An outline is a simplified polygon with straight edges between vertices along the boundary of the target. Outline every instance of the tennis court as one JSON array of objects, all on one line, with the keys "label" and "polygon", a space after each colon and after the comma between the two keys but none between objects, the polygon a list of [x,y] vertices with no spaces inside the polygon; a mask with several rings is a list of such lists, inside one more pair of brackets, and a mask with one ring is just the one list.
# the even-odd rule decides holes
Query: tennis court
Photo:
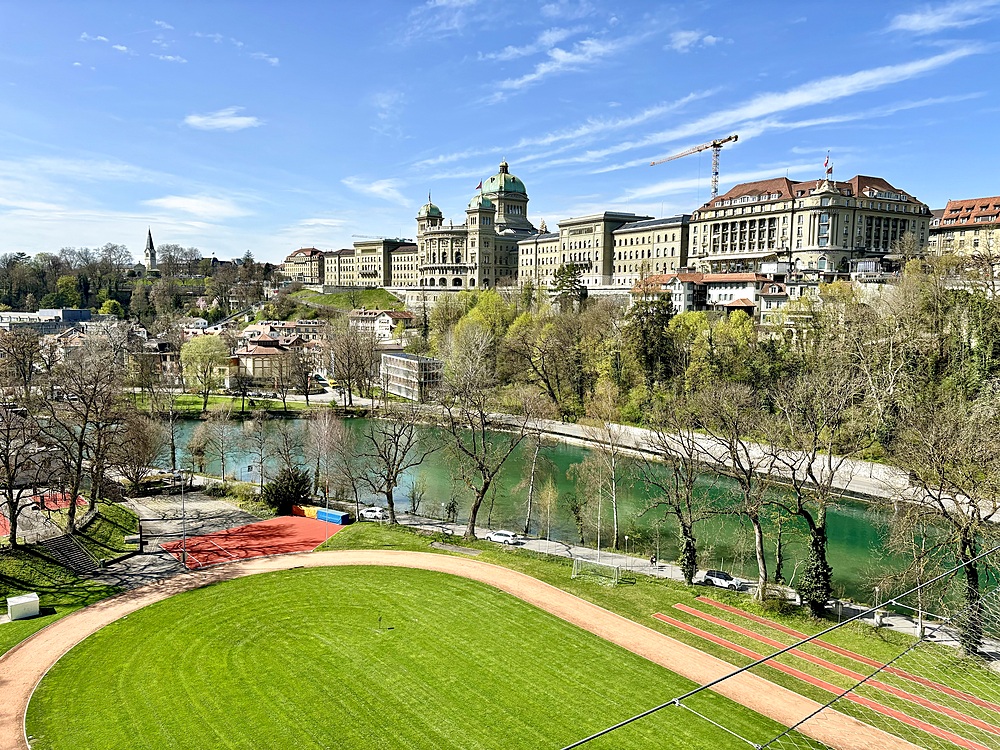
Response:
[{"label": "tennis court", "polygon": [[276,518],[236,527],[213,533],[165,543],[159,546],[180,561],[186,555],[187,567],[193,570],[232,561],[287,553],[312,551],[330,536],[340,530],[343,526],[310,518],[293,516]]}]

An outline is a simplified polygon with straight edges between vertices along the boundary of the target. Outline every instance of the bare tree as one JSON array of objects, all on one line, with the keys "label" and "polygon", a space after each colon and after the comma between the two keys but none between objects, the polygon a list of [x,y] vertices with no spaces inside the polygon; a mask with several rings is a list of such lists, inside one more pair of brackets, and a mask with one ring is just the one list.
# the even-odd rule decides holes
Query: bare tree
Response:
[{"label": "bare tree", "polygon": [[0,492],[9,526],[8,536],[12,547],[18,547],[18,526],[21,513],[31,504],[33,496],[32,488],[45,471],[45,452],[40,442],[39,424],[26,408],[0,404]]},{"label": "bare tree", "polygon": [[828,355],[811,368],[779,387],[774,397],[775,419],[766,437],[775,467],[790,485],[791,492],[779,495],[773,502],[789,514],[801,518],[805,523],[809,534],[807,559],[796,588],[803,600],[815,616],[821,616],[832,593],[832,570],[827,557],[827,511],[842,495],[843,480],[848,478],[852,464],[849,459],[872,445],[874,432],[870,414],[861,410],[863,388],[853,369],[827,351]]},{"label": "bare tree", "polygon": [[0,351],[3,377],[6,382],[20,389],[22,397],[25,403],[32,398],[32,383],[40,364],[41,348],[39,336],[33,329],[15,329],[8,331],[0,331]]},{"label": "bare tree", "polygon": [[266,467],[268,459],[273,454],[274,437],[269,425],[271,419],[266,411],[261,410],[254,413],[253,419],[244,421],[242,434],[239,439],[239,444],[251,457],[259,472],[259,490],[262,494],[267,473]]},{"label": "bare tree", "polygon": [[723,383],[697,393],[697,399],[700,422],[707,435],[705,457],[722,474],[733,480],[734,486],[731,492],[732,506],[730,510],[746,519],[752,527],[755,554],[758,571],[758,583],[754,598],[762,601],[767,595],[768,576],[762,516],[769,484],[767,478],[773,466],[773,457],[754,440],[766,415],[760,395],[747,385]]},{"label": "bare tree", "polygon": [[443,385],[439,392],[439,402],[443,418],[443,427],[456,460],[455,474],[473,493],[473,500],[464,537],[470,540],[475,539],[475,526],[479,510],[494,481],[508,459],[528,434],[531,417],[527,408],[518,416],[502,416],[498,396],[495,359],[489,356],[494,347],[489,334],[476,325],[463,328],[456,334]]},{"label": "bare tree", "polygon": [[709,495],[708,487],[700,484],[703,474],[704,451],[699,433],[697,408],[688,397],[681,396],[663,404],[651,415],[649,421],[652,434],[647,446],[656,452],[659,461],[644,459],[639,463],[639,472],[644,484],[652,491],[650,501],[643,514],[656,510],[662,510],[677,520],[680,552],[679,564],[686,583],[690,585],[697,571],[698,555],[696,525],[716,514]]},{"label": "bare tree", "polygon": [[219,459],[223,487],[227,482],[226,466],[227,458],[229,454],[237,444],[237,424],[232,418],[231,407],[227,404],[219,404],[210,411],[208,417],[197,429],[202,435],[206,450],[210,455],[214,454]]},{"label": "bare tree", "polygon": [[154,465],[166,453],[169,444],[167,430],[163,424],[137,412],[131,411],[126,413],[121,429],[116,434],[108,452],[108,465],[118,471],[130,484],[133,490],[140,488],[143,483],[153,470]]},{"label": "bare tree", "polygon": [[343,445],[341,433],[344,428],[341,422],[330,408],[310,412],[307,428],[307,437],[305,441],[305,450],[313,466],[314,488],[317,493],[321,491],[325,499],[329,498],[331,485],[335,482],[337,474],[337,449]]},{"label": "bare tree", "polygon": [[405,472],[422,464],[428,456],[440,447],[428,442],[426,436],[421,436],[417,427],[420,420],[420,412],[415,404],[393,404],[380,411],[378,420],[371,420],[361,435],[362,448],[357,452],[365,467],[361,477],[365,484],[375,493],[381,494],[385,498],[391,524],[397,524],[395,506],[395,492]]},{"label": "bare tree", "polygon": [[122,374],[102,347],[98,346],[67,359],[55,367],[51,376],[60,386],[63,399],[43,401],[44,413],[42,439],[53,452],[55,476],[64,486],[70,499],[66,529],[71,533],[75,530],[76,500],[83,488],[85,477],[89,474],[91,481],[92,503],[100,497],[111,434],[121,423],[124,413],[122,401]]},{"label": "bare tree", "polygon": [[1000,516],[1000,398],[990,392],[973,403],[955,395],[913,410],[905,416],[904,426],[892,448],[892,457],[898,467],[908,472],[912,489],[899,491],[897,501],[909,504],[899,517],[906,519],[911,528],[930,526],[939,530],[930,542],[930,554],[951,559],[962,565],[965,578],[964,595],[968,615],[959,638],[966,653],[976,653],[982,645],[983,618],[980,581],[982,564],[974,561],[984,544],[994,544],[1000,537],[994,525]]},{"label": "bare tree", "polygon": [[302,464],[304,452],[304,438],[303,431],[297,420],[285,419],[278,419],[273,422],[273,442],[275,455],[281,468],[291,471],[303,469]]}]

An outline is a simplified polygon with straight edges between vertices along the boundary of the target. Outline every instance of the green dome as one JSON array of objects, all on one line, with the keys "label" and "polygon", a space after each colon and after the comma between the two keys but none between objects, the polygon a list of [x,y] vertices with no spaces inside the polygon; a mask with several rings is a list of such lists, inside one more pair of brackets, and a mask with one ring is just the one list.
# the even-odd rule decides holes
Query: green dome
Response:
[{"label": "green dome", "polygon": [[492,201],[484,195],[476,194],[468,204],[468,209],[494,209],[494,205]]},{"label": "green dome", "polygon": [[420,208],[417,218],[427,218],[431,217],[438,218],[443,218],[443,215],[441,211],[437,206],[430,202],[428,202]]},{"label": "green dome", "polygon": [[526,189],[523,182],[514,175],[509,174],[508,169],[508,165],[506,161],[501,161],[499,168],[499,172],[495,175],[491,177],[483,183],[483,191],[487,193],[498,192],[502,191],[525,194],[526,196]]}]

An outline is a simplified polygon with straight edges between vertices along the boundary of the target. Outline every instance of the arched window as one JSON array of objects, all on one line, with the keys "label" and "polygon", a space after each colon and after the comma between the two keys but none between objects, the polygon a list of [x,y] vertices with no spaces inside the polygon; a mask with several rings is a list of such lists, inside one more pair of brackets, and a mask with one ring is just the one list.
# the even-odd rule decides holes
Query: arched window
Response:
[{"label": "arched window", "polygon": [[456,251],[454,257],[456,265],[457,264],[462,262],[462,256],[461,252]]},{"label": "arched window", "polygon": [[442,287],[446,287],[448,286],[446,278],[440,278],[438,284],[438,285]]},{"label": "arched window", "polygon": [[459,287],[463,285],[462,279],[460,278],[454,278],[452,284],[452,286],[457,287]]}]

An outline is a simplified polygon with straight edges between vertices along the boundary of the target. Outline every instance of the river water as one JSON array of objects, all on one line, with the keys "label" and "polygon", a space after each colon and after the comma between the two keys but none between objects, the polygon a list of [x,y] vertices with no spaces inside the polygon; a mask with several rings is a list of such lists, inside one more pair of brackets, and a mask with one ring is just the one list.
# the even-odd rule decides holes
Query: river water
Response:
[{"label": "river water", "polygon": [[[882,538],[883,517],[880,511],[858,501],[844,501],[828,511],[829,560],[834,570],[834,595],[871,602],[873,573],[900,562],[887,555]],[[584,460],[588,451],[584,447],[554,442],[544,445],[536,476],[536,497],[530,525],[531,534],[566,542],[579,542],[579,535],[570,506],[578,491],[577,482],[569,477],[569,467]],[[619,486],[619,524],[622,549],[628,534],[628,552],[647,558],[654,553],[664,562],[675,560],[678,550],[675,521],[651,506],[656,499],[637,477],[623,480]],[[396,493],[397,510],[410,510],[410,489],[416,481],[423,485],[426,494],[418,510],[419,514],[442,519],[452,499],[458,507],[458,521],[467,521],[473,494],[451,475],[455,458],[444,450],[431,454],[424,463],[408,472]],[[718,516],[696,525],[700,568],[721,568],[752,579],[757,576],[750,528],[734,516]],[[522,531],[525,523],[527,490],[523,484],[531,468],[532,453],[523,446],[512,455],[479,513],[478,525]],[[785,580],[792,583],[805,554],[805,525],[800,519],[785,520],[782,529]],[[235,444],[227,453],[227,474],[243,481],[258,481],[260,471],[248,453]],[[549,513],[538,507],[537,490],[548,476],[554,481],[560,499]],[[705,489],[721,509],[725,504],[726,480],[707,474],[703,480]],[[596,545],[596,500],[585,513],[585,544]],[[601,502],[602,547],[610,544],[612,517],[608,502]],[[178,459],[199,421],[181,423],[178,438]],[[767,525],[770,564],[772,571],[777,524],[772,520]],[[435,428],[421,428],[422,440],[441,441],[443,436]],[[352,431],[359,433],[365,428],[366,419],[348,420]],[[210,473],[220,473],[219,458],[211,456],[206,467]],[[379,504],[378,498],[362,495],[362,502]],[[291,426],[305,428],[305,420],[294,420]]]}]

